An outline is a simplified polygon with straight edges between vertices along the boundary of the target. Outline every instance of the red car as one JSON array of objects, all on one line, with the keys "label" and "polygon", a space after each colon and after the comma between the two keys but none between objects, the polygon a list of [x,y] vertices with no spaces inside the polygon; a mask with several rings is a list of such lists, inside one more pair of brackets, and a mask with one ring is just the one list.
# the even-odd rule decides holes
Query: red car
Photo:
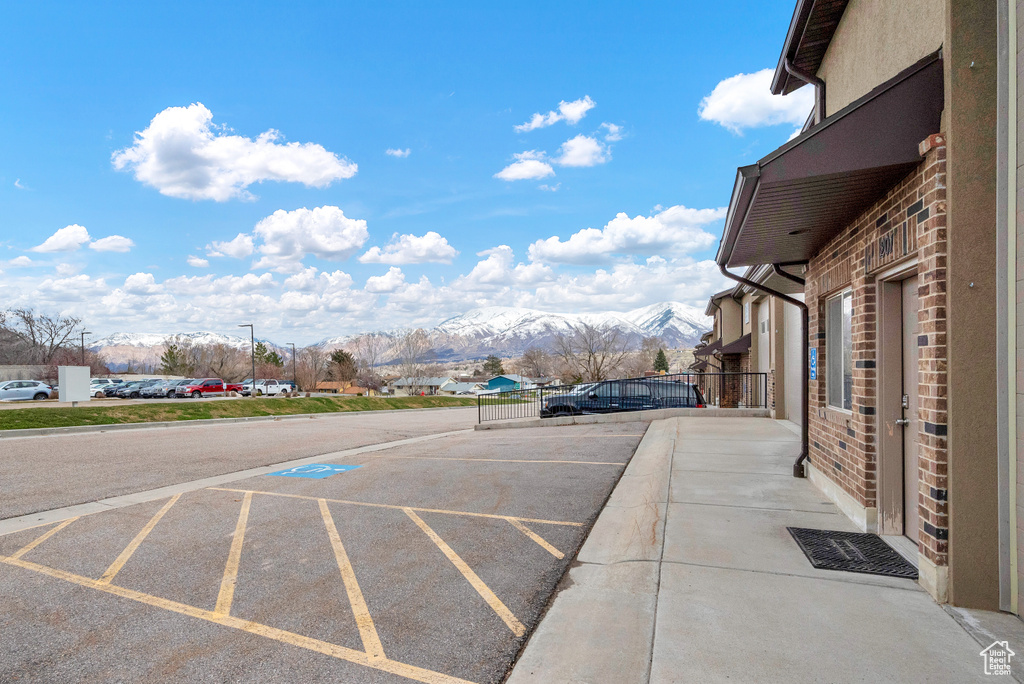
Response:
[{"label": "red car", "polygon": [[176,386],[175,395],[178,397],[189,397],[196,398],[208,396],[222,395],[226,395],[227,387],[223,380],[218,378],[206,378],[182,385]]},{"label": "red car", "polygon": [[243,387],[243,383],[226,383],[226,392],[230,392],[235,391],[233,392],[241,393]]}]

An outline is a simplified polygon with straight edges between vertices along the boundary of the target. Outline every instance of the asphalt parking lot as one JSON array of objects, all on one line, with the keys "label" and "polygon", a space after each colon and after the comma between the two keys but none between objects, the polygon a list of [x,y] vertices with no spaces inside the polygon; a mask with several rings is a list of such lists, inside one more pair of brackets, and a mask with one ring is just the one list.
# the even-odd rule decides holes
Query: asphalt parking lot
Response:
[{"label": "asphalt parking lot", "polygon": [[443,432],[472,428],[478,414],[474,407],[434,410],[403,410],[399,412],[366,412],[339,414],[319,414],[314,417],[223,424],[183,423],[173,426],[32,437],[0,439],[0,519],[32,513],[304,457]]},{"label": "asphalt parking lot", "polygon": [[[324,466],[359,466],[321,479],[273,475],[253,477],[0,536],[0,681],[186,681],[501,682],[647,428],[643,422],[448,434],[434,439],[339,459],[322,450]],[[390,414],[392,423],[407,423],[412,412]],[[436,432],[451,430],[443,420]]]}]

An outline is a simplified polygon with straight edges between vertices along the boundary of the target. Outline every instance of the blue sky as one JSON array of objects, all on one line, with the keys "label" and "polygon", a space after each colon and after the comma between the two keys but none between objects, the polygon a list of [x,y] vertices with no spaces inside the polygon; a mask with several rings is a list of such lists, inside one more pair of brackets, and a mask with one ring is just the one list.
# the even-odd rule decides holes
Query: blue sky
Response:
[{"label": "blue sky", "polygon": [[699,306],[724,283],[711,264],[737,165],[750,163],[786,141],[810,109],[809,88],[782,99],[767,94],[767,68],[774,68],[794,4],[785,2],[667,3],[328,3],[20,4],[6,6],[0,56],[5,98],[0,111],[0,302],[81,316],[96,335],[116,332],[236,331],[235,324],[256,321],[265,337],[306,343],[337,334],[435,323],[476,306],[510,305],[560,312],[627,310],[669,299]]}]

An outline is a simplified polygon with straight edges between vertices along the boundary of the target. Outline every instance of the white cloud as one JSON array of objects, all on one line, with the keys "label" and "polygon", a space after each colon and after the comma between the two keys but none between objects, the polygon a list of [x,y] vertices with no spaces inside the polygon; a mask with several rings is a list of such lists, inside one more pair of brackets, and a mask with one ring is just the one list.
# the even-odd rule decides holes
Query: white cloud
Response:
[{"label": "white cloud", "polygon": [[399,148],[388,148],[385,153],[388,155],[398,158],[404,158],[408,157],[411,153],[411,148],[407,148],[403,149]]},{"label": "white cloud", "polygon": [[565,242],[556,236],[532,243],[527,251],[531,260],[552,263],[588,264],[605,263],[618,257],[632,255],[654,255],[662,253],[684,254],[711,246],[716,237],[700,227],[724,218],[727,209],[692,209],[679,205],[664,210],[652,216],[638,216],[631,218],[625,213],[619,213],[601,229],[588,228],[573,234]]},{"label": "white cloud", "polygon": [[43,253],[64,252],[75,251],[90,241],[90,237],[86,228],[77,224],[72,224],[58,230],[41,244],[30,249],[30,251]]},{"label": "white cloud", "polygon": [[572,167],[590,167],[607,162],[611,157],[609,148],[596,139],[581,134],[564,142],[561,147],[559,156],[553,160],[557,165]]},{"label": "white cloud", "polygon": [[34,262],[28,257],[23,255],[15,258],[6,262],[7,267],[28,267],[34,265]]},{"label": "white cloud", "polygon": [[254,183],[265,181],[299,182],[309,187],[324,188],[335,180],[351,178],[357,171],[358,165],[314,143],[282,143],[280,133],[272,128],[253,139],[228,133],[224,127],[212,123],[213,113],[200,102],[184,107],[170,107],[157,114],[146,129],[136,133],[132,146],[113,153],[112,162],[117,170],[130,169],[138,181],[158,189],[161,194],[183,199],[226,201],[233,198],[253,199],[247,188]]},{"label": "white cloud", "polygon": [[452,247],[445,238],[436,232],[430,231],[421,237],[409,234],[398,236],[393,236],[392,240],[382,249],[376,246],[370,248],[366,253],[359,257],[359,261],[363,263],[403,264],[426,263],[430,262],[443,263],[450,263],[460,253]]},{"label": "white cloud", "polygon": [[302,269],[301,261],[308,253],[322,259],[337,261],[346,259],[360,249],[369,237],[365,220],[346,217],[343,211],[335,206],[324,206],[312,209],[302,208],[292,211],[279,210],[258,222],[252,233],[263,241],[257,248],[262,257],[254,264],[254,268],[267,268],[283,273],[296,273]]},{"label": "white cloud", "polygon": [[605,129],[606,131],[604,138],[606,142],[613,142],[621,140],[623,136],[622,127],[615,124],[606,122],[601,124],[601,128]]},{"label": "white cloud", "polygon": [[561,183],[558,183],[553,185],[546,184],[542,184],[537,187],[543,191],[556,192],[559,190]]},{"label": "white cloud", "polygon": [[254,250],[254,242],[252,236],[244,233],[239,233],[236,237],[229,241],[214,241],[206,246],[207,255],[213,257],[230,257],[238,259],[244,258],[252,254]]},{"label": "white cloud", "polygon": [[187,262],[189,266],[196,268],[205,268],[209,267],[209,261],[205,259],[190,254],[187,258]]},{"label": "white cloud", "polygon": [[154,276],[150,273],[138,272],[126,278],[122,289],[126,292],[132,294],[154,294],[163,289],[156,284]]},{"label": "white cloud", "polygon": [[96,251],[125,253],[129,251],[135,244],[132,240],[126,237],[118,235],[112,235],[89,243],[89,248]]},{"label": "white cloud", "polygon": [[398,267],[391,266],[386,274],[379,276],[372,276],[368,278],[364,289],[368,292],[375,293],[389,293],[393,292],[406,283],[404,273]]},{"label": "white cloud", "polygon": [[493,176],[506,181],[541,179],[555,174],[554,170],[545,160],[545,153],[534,150],[530,150],[512,155],[517,160]]},{"label": "white cloud", "polygon": [[[90,302],[107,290],[107,285],[103,278],[93,278],[85,274],[59,278],[46,278],[36,286],[33,298],[37,301],[51,301],[56,303],[71,302]],[[92,310],[91,305],[85,310]]]},{"label": "white cloud", "polygon": [[777,96],[770,93],[770,86],[774,70],[769,68],[750,74],[741,73],[719,82],[711,93],[702,99],[697,112],[701,119],[719,124],[736,134],[741,134],[744,129],[782,124],[803,125],[813,106],[814,98],[813,87],[802,88],[787,96]]},{"label": "white cloud", "polygon": [[55,272],[60,276],[65,277],[75,275],[81,270],[80,265],[68,263],[58,263],[55,267]]},{"label": "white cloud", "polygon": [[27,189],[25,185],[21,183],[20,178],[17,178],[14,183],[14,186],[19,189]]},{"label": "white cloud", "polygon": [[546,114],[535,113],[528,122],[514,127],[515,131],[520,133],[527,132],[552,125],[563,120],[570,124],[574,125],[580,121],[596,104],[589,96],[571,102],[561,101],[557,109],[550,111]]}]

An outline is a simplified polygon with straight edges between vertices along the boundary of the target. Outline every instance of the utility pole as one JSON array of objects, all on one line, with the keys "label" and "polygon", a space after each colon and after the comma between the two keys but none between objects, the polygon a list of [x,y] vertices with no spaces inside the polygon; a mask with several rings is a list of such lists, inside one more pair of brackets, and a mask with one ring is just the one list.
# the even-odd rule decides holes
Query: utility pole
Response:
[{"label": "utility pole", "polygon": [[296,351],[294,343],[285,343],[291,345],[293,354],[292,356],[293,368],[293,382],[295,385],[295,390],[298,391],[297,381],[296,362]]},{"label": "utility pole", "polygon": [[251,336],[251,352],[252,374],[250,397],[255,399],[256,395],[255,358],[254,354],[255,350],[254,341],[254,333],[253,324],[241,324],[237,327],[249,327]]},{"label": "utility pole", "polygon": [[88,334],[92,333],[89,331],[81,331],[81,365],[84,366],[86,365],[85,360],[84,337]]}]

